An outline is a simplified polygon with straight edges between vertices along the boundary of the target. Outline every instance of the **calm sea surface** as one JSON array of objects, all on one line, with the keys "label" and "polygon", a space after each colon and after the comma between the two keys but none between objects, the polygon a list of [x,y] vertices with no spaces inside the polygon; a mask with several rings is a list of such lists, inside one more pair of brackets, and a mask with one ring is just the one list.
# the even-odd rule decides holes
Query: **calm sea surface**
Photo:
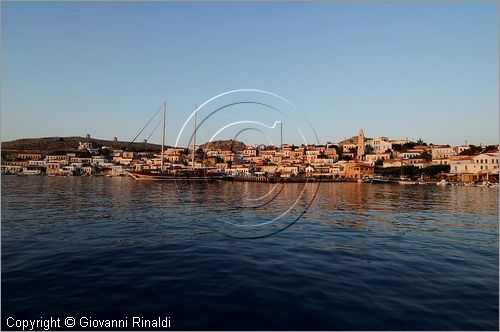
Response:
[{"label": "calm sea surface", "polygon": [[109,319],[136,316],[150,318],[170,316],[172,329],[292,329],[483,330],[499,330],[499,286],[498,253],[499,189],[421,185],[380,185],[349,183],[293,184],[275,186],[270,184],[216,182],[212,183],[138,182],[128,178],[82,177],[28,177],[2,176],[1,195],[2,247],[2,325],[5,329],[6,317],[25,318],[80,316]]}]

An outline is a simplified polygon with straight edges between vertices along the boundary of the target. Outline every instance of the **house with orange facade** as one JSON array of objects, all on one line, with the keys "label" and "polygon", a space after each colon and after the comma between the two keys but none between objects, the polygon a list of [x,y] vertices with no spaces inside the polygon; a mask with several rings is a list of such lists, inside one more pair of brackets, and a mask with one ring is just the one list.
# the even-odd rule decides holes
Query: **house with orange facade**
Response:
[{"label": "house with orange facade", "polygon": [[372,177],[374,174],[374,167],[369,164],[357,162],[349,162],[344,164],[344,172],[345,178],[352,179],[363,179],[368,177]]}]

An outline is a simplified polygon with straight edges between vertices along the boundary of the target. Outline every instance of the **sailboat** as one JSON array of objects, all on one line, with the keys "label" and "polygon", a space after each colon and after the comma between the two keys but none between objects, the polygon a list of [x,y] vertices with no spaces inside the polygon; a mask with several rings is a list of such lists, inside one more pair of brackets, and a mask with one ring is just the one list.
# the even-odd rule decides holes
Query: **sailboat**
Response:
[{"label": "sailboat", "polygon": [[[193,143],[192,165],[191,169],[182,168],[180,169],[165,169],[164,164],[165,141],[166,121],[166,100],[163,104],[163,128],[162,133],[161,156],[161,160],[160,169],[134,171],[130,170],[125,172],[136,180],[213,180],[221,178],[221,174],[214,173],[206,169],[195,169],[194,155],[194,145]],[[195,122],[195,126],[194,137],[196,137],[196,119]]]}]

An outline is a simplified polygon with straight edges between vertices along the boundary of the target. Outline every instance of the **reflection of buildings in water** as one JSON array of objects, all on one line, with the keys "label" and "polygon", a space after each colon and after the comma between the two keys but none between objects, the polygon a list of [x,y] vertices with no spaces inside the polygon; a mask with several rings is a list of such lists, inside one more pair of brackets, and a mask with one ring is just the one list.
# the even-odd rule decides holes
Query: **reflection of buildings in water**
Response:
[{"label": "reflection of buildings in water", "polygon": [[364,214],[367,208],[367,204],[366,185],[355,183],[321,183],[315,203],[311,207],[311,213],[318,221],[323,222],[331,223],[345,227],[346,226],[355,229],[362,229],[366,218]]},{"label": "reflection of buildings in water", "polygon": [[[497,190],[489,188],[421,185],[404,186],[395,184],[382,185],[350,183],[291,183],[278,185],[266,183],[240,182],[218,182],[192,185],[188,183],[173,183],[143,184],[117,180],[112,189],[100,187],[93,193],[102,197],[103,206],[121,208],[121,196],[136,196],[138,206],[142,206],[168,208],[166,214],[173,218],[170,208],[177,208],[182,204],[187,204],[199,218],[209,215],[238,220],[265,221],[272,219],[283,213],[302,195],[296,205],[282,221],[288,221],[301,215],[304,209],[308,208],[306,215],[307,222],[327,223],[358,230],[371,229],[383,232],[422,232],[455,228],[497,230],[498,215],[491,214],[492,209],[498,211],[498,198],[491,194]],[[70,189],[78,196],[78,192],[93,192],[83,183]],[[491,216],[491,222],[476,223],[474,216],[478,215]],[[433,214],[450,215],[446,222],[435,223]],[[249,202],[245,197],[255,198],[264,195],[275,187],[274,193],[261,200]],[[85,197],[80,197],[78,209],[85,206]],[[166,191],[177,192],[177,196],[166,195]],[[110,208],[110,218],[118,218],[114,214]],[[260,203],[266,203],[258,208],[251,207]],[[312,200],[312,206],[307,207]],[[242,207],[239,211],[236,207]]]},{"label": "reflection of buildings in water", "polygon": [[[437,186],[425,185],[404,186],[392,184],[388,185],[380,185],[345,183],[333,183],[323,186],[320,190],[318,197],[326,196],[330,199],[318,199],[314,207],[318,211],[331,210],[331,215],[322,215],[321,219],[343,226],[359,229],[366,227],[403,234],[409,231],[418,232],[447,229],[451,227],[465,228],[498,229],[498,218],[495,223],[487,223],[483,222],[479,226],[475,221],[474,215],[480,214],[497,218],[499,216],[484,211],[498,210],[498,200],[488,188],[466,187],[449,187],[442,188]],[[435,214],[450,215],[447,222],[437,224],[433,222]]]},{"label": "reflection of buildings in water", "polygon": [[328,202],[331,210],[336,211],[355,210],[361,212],[366,210],[367,200],[367,185],[355,183],[323,183],[318,196],[326,195],[328,198]]},{"label": "reflection of buildings in water", "polygon": [[[314,198],[314,193],[309,184],[301,183],[280,184],[252,182],[219,182],[209,188],[207,187],[199,189],[195,194],[202,197],[199,202],[202,207],[199,211],[208,215],[219,216],[221,221],[229,221],[230,223],[251,225],[265,223],[277,218],[279,219],[263,226],[251,231],[264,232],[264,227],[270,229],[279,228],[298,218],[308,206],[310,201]],[[257,198],[257,200],[252,200],[248,198]]]}]

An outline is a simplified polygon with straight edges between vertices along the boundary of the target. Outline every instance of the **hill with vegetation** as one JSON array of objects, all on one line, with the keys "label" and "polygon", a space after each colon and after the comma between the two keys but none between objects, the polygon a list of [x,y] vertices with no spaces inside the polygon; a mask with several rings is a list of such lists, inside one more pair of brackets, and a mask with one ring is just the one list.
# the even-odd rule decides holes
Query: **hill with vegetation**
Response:
[{"label": "hill with vegetation", "polygon": [[245,146],[246,146],[245,143],[239,141],[231,140],[217,140],[219,141],[214,141],[205,143],[199,146],[204,149],[208,147],[211,149],[218,150],[216,149],[225,150],[240,151],[244,150]]},{"label": "hill with vegetation", "polygon": [[[161,145],[141,142],[135,142],[131,144],[127,141],[109,140],[73,136],[71,137],[54,137],[32,138],[26,138],[3,142],[1,144],[2,154],[23,152],[28,153],[33,153],[50,154],[62,152],[73,152],[77,151],[80,142],[88,142],[92,143],[93,148],[98,148],[107,147],[116,150],[120,150],[138,152],[157,152],[161,150]],[[245,143],[232,140],[220,140],[218,141],[208,142],[201,145],[202,148],[210,147],[212,149],[240,151],[245,148]],[[166,148],[171,147],[166,145]]]},{"label": "hill with vegetation", "polygon": [[161,150],[161,145],[156,144],[136,142],[132,143],[125,141],[119,141],[98,139],[74,136],[72,137],[54,137],[32,138],[26,138],[3,142],[1,144],[2,153],[5,152],[27,152],[47,154],[58,152],[73,152],[77,150],[80,142],[90,142],[94,148],[110,147],[113,149],[132,151],[144,151],[148,152],[159,151]]}]

